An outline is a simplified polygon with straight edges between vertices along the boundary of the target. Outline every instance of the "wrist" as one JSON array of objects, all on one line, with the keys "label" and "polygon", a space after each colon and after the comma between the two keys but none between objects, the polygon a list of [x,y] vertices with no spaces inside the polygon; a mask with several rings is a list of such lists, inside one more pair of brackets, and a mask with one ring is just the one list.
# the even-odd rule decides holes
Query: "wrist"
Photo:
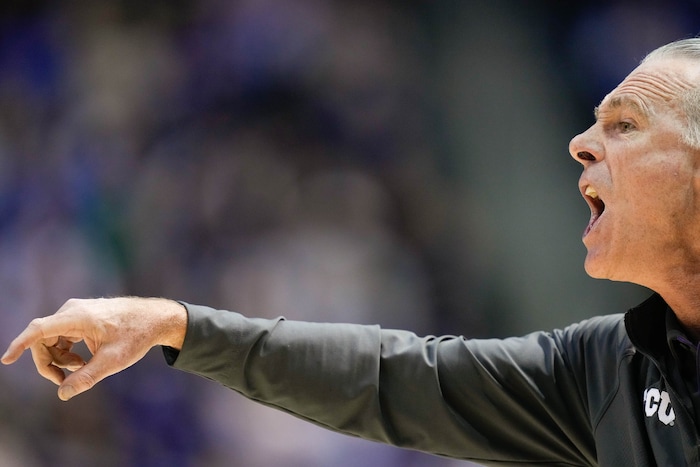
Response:
[{"label": "wrist", "polygon": [[163,299],[163,301],[161,309],[163,313],[163,331],[159,341],[159,345],[170,347],[179,350],[182,348],[187,330],[188,318],[186,306],[176,301],[167,299]]}]

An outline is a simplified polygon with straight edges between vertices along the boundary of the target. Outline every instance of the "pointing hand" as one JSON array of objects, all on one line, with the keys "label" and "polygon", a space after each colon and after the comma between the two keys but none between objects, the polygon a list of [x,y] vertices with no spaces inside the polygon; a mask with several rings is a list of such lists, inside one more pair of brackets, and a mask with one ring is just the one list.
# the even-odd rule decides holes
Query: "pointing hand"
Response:
[{"label": "pointing hand", "polygon": [[[29,349],[38,373],[58,385],[58,397],[64,401],[91,388],[101,380],[136,363],[153,347],[159,345],[181,348],[187,325],[186,309],[179,303],[165,299],[151,298],[122,297],[109,299],[68,300],[53,316],[34,319],[12,342],[1,359],[3,364],[15,363],[25,350]],[[81,341],[85,343],[92,356],[88,361],[72,351],[73,345]]]}]

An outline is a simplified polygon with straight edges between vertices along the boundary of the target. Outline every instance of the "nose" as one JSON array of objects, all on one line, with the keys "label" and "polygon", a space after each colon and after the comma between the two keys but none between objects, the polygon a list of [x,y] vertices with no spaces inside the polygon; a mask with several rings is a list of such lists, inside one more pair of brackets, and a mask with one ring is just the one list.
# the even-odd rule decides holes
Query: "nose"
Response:
[{"label": "nose", "polygon": [[604,152],[602,147],[594,136],[594,127],[591,127],[586,131],[573,137],[569,144],[569,152],[572,158],[578,162],[584,165],[602,160],[604,156]]}]

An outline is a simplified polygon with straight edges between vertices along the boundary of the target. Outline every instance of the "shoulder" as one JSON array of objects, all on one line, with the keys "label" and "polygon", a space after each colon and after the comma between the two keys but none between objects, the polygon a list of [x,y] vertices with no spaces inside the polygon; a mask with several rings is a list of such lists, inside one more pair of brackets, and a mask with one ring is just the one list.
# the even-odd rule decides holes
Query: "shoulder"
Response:
[{"label": "shoulder", "polygon": [[616,347],[631,348],[625,327],[624,318],[624,314],[612,314],[610,315],[598,316],[570,325],[563,330],[556,332],[562,340],[578,346],[582,345],[587,346],[591,345],[595,348],[605,347],[610,349],[610,346]]},{"label": "shoulder", "polygon": [[597,369],[609,375],[619,364],[622,359],[634,354],[634,348],[626,332],[623,313],[594,317],[571,325],[560,331],[555,331],[554,336],[574,371],[584,371],[589,372]]},{"label": "shoulder", "polygon": [[[472,340],[468,343],[473,347],[499,351],[508,351],[513,354],[528,353],[532,355],[532,349],[539,348],[547,354],[560,354],[566,359],[574,359],[578,356],[584,358],[588,354],[598,354],[607,361],[616,353],[624,353],[633,348],[626,333],[623,314],[608,315],[598,316],[572,324],[564,328],[551,331],[537,331],[521,337],[513,337],[505,339]],[[523,351],[527,348],[528,352]]]}]

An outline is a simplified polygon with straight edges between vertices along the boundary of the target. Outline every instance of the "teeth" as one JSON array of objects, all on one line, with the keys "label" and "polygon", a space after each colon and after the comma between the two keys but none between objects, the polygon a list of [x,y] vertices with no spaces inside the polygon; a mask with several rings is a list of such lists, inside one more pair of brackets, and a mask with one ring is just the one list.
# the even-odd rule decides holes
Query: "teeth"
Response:
[{"label": "teeth", "polygon": [[595,199],[598,198],[598,194],[596,190],[589,185],[589,186],[586,187],[585,194],[586,195],[590,197]]}]

